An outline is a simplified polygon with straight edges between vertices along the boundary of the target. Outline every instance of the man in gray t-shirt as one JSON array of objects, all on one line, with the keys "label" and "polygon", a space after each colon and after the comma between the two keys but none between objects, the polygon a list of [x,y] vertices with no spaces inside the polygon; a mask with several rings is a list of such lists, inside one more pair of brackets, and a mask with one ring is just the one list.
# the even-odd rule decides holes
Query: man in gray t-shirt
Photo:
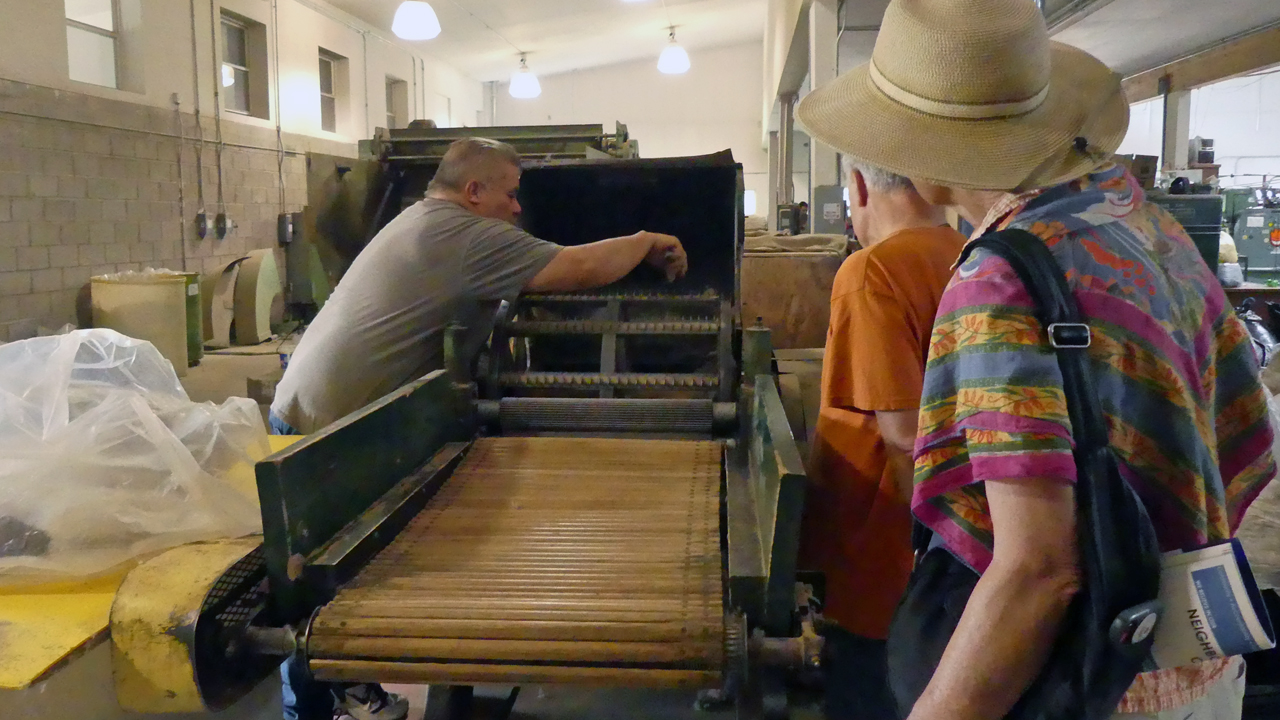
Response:
[{"label": "man in gray t-shirt", "polygon": [[497,305],[526,291],[564,291],[602,286],[619,279],[645,260],[676,277],[687,270],[687,258],[677,238],[648,232],[567,248],[535,238],[514,225],[520,210],[516,197],[520,177],[519,155],[506,144],[476,139],[458,140],[447,152],[424,200],[407,209],[380,231],[357,258],[304,335],[277,390],[271,413],[300,433],[311,433],[443,365],[443,332],[454,321],[467,328],[463,349],[469,358],[487,339]]}]

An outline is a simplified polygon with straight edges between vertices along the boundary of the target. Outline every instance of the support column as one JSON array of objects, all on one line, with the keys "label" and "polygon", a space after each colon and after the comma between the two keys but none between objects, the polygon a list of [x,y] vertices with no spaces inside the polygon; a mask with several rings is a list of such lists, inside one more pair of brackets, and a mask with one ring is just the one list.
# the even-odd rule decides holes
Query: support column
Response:
[{"label": "support column", "polygon": [[[809,86],[814,89],[825,86],[837,78],[837,52],[839,32],[838,0],[813,0],[809,10]],[[810,197],[812,206],[816,188],[827,186],[838,186],[840,181],[838,155],[836,150],[813,139],[810,144]]]},{"label": "support column", "polygon": [[785,94],[779,98],[780,104],[780,117],[778,137],[778,171],[777,204],[791,204],[794,200],[793,174],[794,154],[794,109],[797,98],[795,94]]},{"label": "support column", "polygon": [[777,229],[777,209],[780,183],[779,178],[779,134],[775,130],[768,133],[768,156],[769,160],[767,189],[765,195],[758,200],[766,206],[767,228]]},{"label": "support column", "polygon": [[1189,126],[1191,90],[1170,90],[1168,86],[1168,78],[1161,78],[1161,87],[1163,102],[1162,157],[1162,169],[1167,170],[1186,169],[1188,161],[1190,134]]}]

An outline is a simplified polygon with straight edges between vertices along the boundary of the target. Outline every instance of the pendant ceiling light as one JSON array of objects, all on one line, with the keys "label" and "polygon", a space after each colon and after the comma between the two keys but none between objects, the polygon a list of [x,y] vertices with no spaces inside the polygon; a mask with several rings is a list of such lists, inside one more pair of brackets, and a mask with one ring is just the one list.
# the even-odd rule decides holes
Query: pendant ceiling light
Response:
[{"label": "pendant ceiling light", "polygon": [[675,27],[672,26],[669,33],[670,42],[660,55],[658,62],[658,69],[665,74],[683,74],[689,71],[691,64],[688,54],[677,42],[675,36]]},{"label": "pendant ceiling light", "polygon": [[541,93],[540,84],[535,74],[528,69],[525,56],[521,54],[520,68],[512,75],[509,88],[509,93],[513,98],[522,99],[530,99],[538,97]]},{"label": "pendant ceiling light", "polygon": [[407,0],[400,5],[395,14],[392,26],[393,33],[399,38],[414,41],[430,40],[438,36],[442,30],[437,16],[430,4],[421,1]]}]

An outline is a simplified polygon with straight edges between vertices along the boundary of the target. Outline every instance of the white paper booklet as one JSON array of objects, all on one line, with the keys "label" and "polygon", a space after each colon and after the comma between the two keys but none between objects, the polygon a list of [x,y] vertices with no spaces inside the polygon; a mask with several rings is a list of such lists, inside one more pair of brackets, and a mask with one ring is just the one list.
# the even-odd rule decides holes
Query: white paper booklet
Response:
[{"label": "white paper booklet", "polygon": [[1167,668],[1197,664],[1209,660],[1269,649],[1276,646],[1275,635],[1261,595],[1239,541],[1233,540],[1195,551],[1166,553],[1163,557],[1160,595],[1165,611],[1156,627],[1152,655],[1158,667]]}]

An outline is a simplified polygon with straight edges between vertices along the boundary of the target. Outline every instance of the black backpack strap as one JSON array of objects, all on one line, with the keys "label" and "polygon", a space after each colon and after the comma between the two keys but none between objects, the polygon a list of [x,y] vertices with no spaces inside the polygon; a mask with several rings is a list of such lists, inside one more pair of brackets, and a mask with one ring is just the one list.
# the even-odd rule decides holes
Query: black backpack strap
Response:
[{"label": "black backpack strap", "polygon": [[1035,306],[1034,314],[1047,331],[1049,343],[1055,350],[1063,379],[1063,388],[1074,439],[1078,451],[1090,451],[1107,447],[1109,442],[1105,418],[1091,379],[1087,350],[1091,343],[1091,331],[1080,312],[1074,295],[1067,283],[1063,271],[1042,239],[1026,231],[1011,229],[985,235],[967,245],[959,259],[962,265],[977,248],[984,248],[1000,256],[1009,263],[1031,296]]}]

